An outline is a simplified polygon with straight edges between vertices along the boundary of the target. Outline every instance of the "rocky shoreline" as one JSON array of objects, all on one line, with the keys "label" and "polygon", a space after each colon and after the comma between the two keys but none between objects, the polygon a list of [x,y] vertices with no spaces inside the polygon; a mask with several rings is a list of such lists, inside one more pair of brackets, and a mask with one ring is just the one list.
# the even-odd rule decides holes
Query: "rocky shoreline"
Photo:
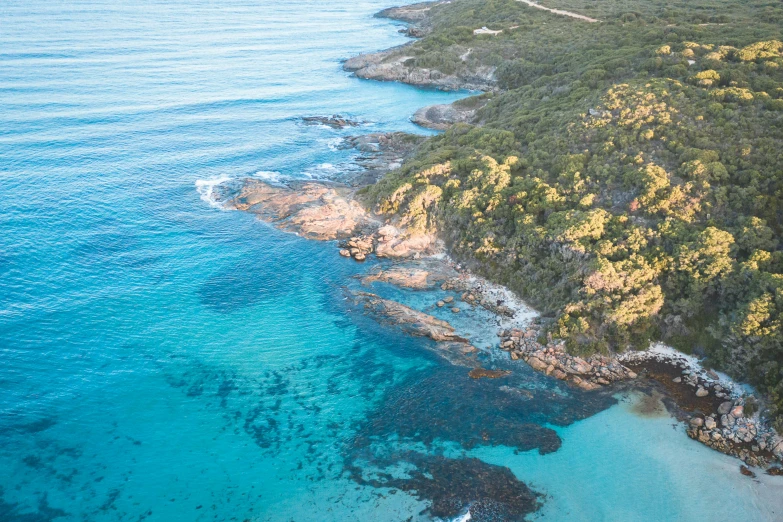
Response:
[{"label": "rocky shoreline", "polygon": [[[529,323],[519,318],[520,305],[511,305],[508,290],[489,292],[489,285],[448,260],[444,243],[433,234],[413,233],[394,221],[373,215],[355,199],[357,188],[374,183],[390,170],[397,169],[411,155],[423,138],[397,133],[378,133],[346,138],[342,146],[356,149],[362,154],[356,161],[363,171],[342,183],[319,181],[294,181],[278,185],[251,178],[220,191],[220,201],[226,208],[247,211],[278,228],[311,239],[336,242],[341,256],[363,263],[372,255],[394,261],[391,265],[375,266],[361,278],[363,286],[379,282],[413,290],[439,290],[453,293],[433,303],[433,308],[458,314],[466,307],[480,307],[494,314],[501,326],[499,348],[513,360],[521,360],[537,371],[586,391],[656,387],[670,412],[688,425],[688,436],[716,450],[737,457],[750,467],[768,467],[769,474],[782,474],[781,468],[769,466],[783,461],[783,440],[751,407],[756,399],[680,354],[652,350],[616,355],[597,354],[584,358],[569,354],[563,342],[553,339],[538,319]],[[501,378],[505,372],[482,368],[476,356],[480,352],[448,322],[369,292],[349,292],[352,303],[377,320],[398,327],[409,334],[426,337],[434,341],[438,353],[457,365],[472,367],[471,378]],[[402,47],[357,57],[345,62],[345,68],[364,78],[400,82],[439,88],[494,90],[491,70],[476,84],[465,78],[438,76],[435,71],[416,69]],[[455,123],[472,121],[478,107],[444,106],[423,107],[412,120],[429,128],[446,128]],[[416,24],[426,24],[429,11],[437,2],[387,10],[378,14]],[[307,122],[343,128],[355,125],[350,120],[335,116],[310,118]],[[754,473],[745,467],[747,476]]]},{"label": "rocky shoreline", "polygon": [[[407,48],[409,43],[394,48],[378,52],[361,54],[345,61],[343,68],[359,78],[380,81],[392,81],[423,87],[454,91],[458,90],[493,91],[497,90],[497,82],[495,76],[496,68],[477,64],[467,64],[467,59],[470,55],[470,49],[464,49],[463,60],[467,65],[454,74],[446,74],[434,68],[418,67],[414,56],[410,55]],[[435,1],[385,9],[375,16],[404,22],[410,25],[402,31],[409,36],[417,38],[426,35],[430,30],[429,18],[432,9],[448,2]]]},{"label": "rocky shoreline", "polygon": [[[756,401],[752,395],[743,394],[739,387],[725,382],[714,372],[706,371],[695,363],[675,353],[663,353],[652,350],[609,356],[596,354],[584,359],[567,353],[563,343],[543,334],[536,323],[525,329],[504,330],[499,333],[501,349],[508,352],[512,360],[522,359],[534,369],[587,391],[595,390],[617,383],[643,378],[657,381],[661,386],[663,395],[672,400],[672,406],[679,419],[688,423],[688,436],[718,451],[738,458],[751,467],[766,467],[783,462],[783,438],[757,415],[745,414],[746,401]],[[781,474],[780,467],[769,467],[768,474]]]},{"label": "rocky shoreline", "polygon": [[[228,192],[224,203],[226,207],[250,212],[279,228],[315,240],[336,241],[342,257],[364,262],[371,255],[396,261],[390,266],[376,266],[361,278],[364,285],[380,282],[415,290],[438,289],[455,293],[433,304],[438,308],[446,308],[456,314],[462,311],[456,300],[470,307],[480,306],[498,317],[515,322],[516,309],[488,294],[484,284],[448,260],[443,242],[429,234],[414,234],[371,214],[354,199],[355,189],[339,184],[319,181],[295,182],[279,186],[250,178],[234,193]],[[499,331],[499,349],[508,353],[511,360],[522,360],[535,370],[584,390],[592,391],[617,385],[619,389],[644,381],[655,381],[670,401],[677,417],[688,424],[687,432],[690,437],[718,451],[737,457],[750,467],[766,467],[783,460],[783,439],[757,415],[746,414],[745,405],[751,399],[734,386],[675,353],[663,353],[652,350],[611,356],[598,354],[583,359],[568,353],[563,342],[545,334],[542,323],[536,320],[522,328],[504,328]],[[474,368],[476,378],[492,377],[494,371],[481,368],[475,357],[478,351],[447,322],[369,292],[357,292],[350,295],[354,303],[379,321],[395,326],[412,335],[428,337],[436,342],[439,353],[453,363]],[[771,467],[769,473],[778,475],[780,468]]]}]

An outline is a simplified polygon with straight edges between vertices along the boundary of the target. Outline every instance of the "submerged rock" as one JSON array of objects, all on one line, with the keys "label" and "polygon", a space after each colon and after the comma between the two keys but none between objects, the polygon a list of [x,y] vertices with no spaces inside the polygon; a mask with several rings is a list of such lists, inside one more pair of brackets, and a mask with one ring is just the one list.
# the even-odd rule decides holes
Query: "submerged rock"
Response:
[{"label": "submerged rock", "polygon": [[316,125],[318,124],[328,126],[337,129],[342,129],[348,127],[356,127],[364,123],[362,122],[355,121],[345,118],[341,115],[325,116],[302,117],[302,121],[307,124]]},{"label": "submerged rock", "polygon": [[397,302],[382,298],[374,294],[363,292],[353,294],[356,302],[364,307],[365,311],[371,314],[380,320],[399,326],[412,335],[427,337],[436,341],[458,342],[468,344],[468,340],[457,335],[454,328],[447,322],[411,308]]},{"label": "submerged rock", "polygon": [[[370,284],[374,282],[384,282],[400,287],[421,290],[434,288],[443,281],[456,277],[457,272],[446,263],[440,260],[422,260],[412,263],[403,263],[394,265],[387,268],[377,267],[361,280],[363,284]],[[447,298],[439,302],[439,306],[451,301]]]},{"label": "submerged rock", "polygon": [[505,377],[511,374],[511,371],[505,370],[490,370],[482,368],[475,368],[469,372],[469,377],[474,379],[487,378],[493,379]]}]

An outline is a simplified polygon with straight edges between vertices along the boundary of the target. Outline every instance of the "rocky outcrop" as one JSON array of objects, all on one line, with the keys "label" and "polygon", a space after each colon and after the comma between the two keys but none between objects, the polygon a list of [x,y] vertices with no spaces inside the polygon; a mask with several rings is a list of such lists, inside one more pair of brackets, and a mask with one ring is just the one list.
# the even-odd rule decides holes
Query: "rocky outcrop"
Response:
[{"label": "rocky outcrop", "polygon": [[253,179],[246,179],[236,194],[229,194],[224,203],[225,207],[249,212],[285,231],[293,232],[310,239],[323,240],[331,240],[349,237],[361,229],[377,227],[364,208],[352,199],[352,191],[341,185],[322,182],[298,182],[287,185],[273,185],[264,181]]},{"label": "rocky outcrop", "polygon": [[466,69],[456,74],[445,74],[436,69],[417,67],[415,63],[415,58],[407,53],[405,47],[399,47],[377,53],[363,54],[347,60],[344,64],[344,69],[355,74],[359,78],[381,81],[394,81],[424,87],[436,88],[449,91],[465,89],[470,90],[491,91],[496,90],[495,67],[480,66],[474,70]]},{"label": "rocky outcrop", "polygon": [[498,333],[501,338],[500,348],[508,352],[513,360],[521,359],[528,363],[532,368],[560,380],[568,382],[584,390],[589,391],[598,389],[613,382],[637,378],[636,373],[627,368],[612,358],[600,355],[594,355],[586,359],[568,354],[563,343],[550,340],[545,346],[537,342],[540,335],[539,329],[534,325],[525,330],[505,330]]},{"label": "rocky outcrop", "polygon": [[659,383],[674,402],[678,417],[688,422],[687,434],[692,438],[720,452],[737,457],[752,466],[764,466],[783,459],[783,440],[756,415],[747,415],[748,401],[756,401],[752,396],[744,395],[742,389],[724,381],[713,371],[704,369],[694,360],[673,352],[652,350],[625,353],[619,356],[621,361],[641,375]]},{"label": "rocky outcrop", "polygon": [[413,263],[403,263],[385,267],[378,266],[361,279],[363,284],[371,284],[375,282],[382,282],[409,289],[420,290],[432,289],[442,282],[455,278],[459,275],[449,264],[439,260],[423,259]]},{"label": "rocky outcrop", "polygon": [[395,301],[384,299],[374,294],[365,292],[358,292],[353,294],[356,304],[363,306],[364,310],[380,320],[399,327],[411,335],[427,337],[435,341],[456,342],[469,344],[468,340],[456,334],[454,327],[447,322],[413,309]]},{"label": "rocky outcrop", "polygon": [[[453,291],[459,293],[460,300],[471,306],[479,306],[490,312],[500,317],[509,318],[515,318],[517,310],[506,304],[506,300],[497,298],[492,296],[491,289],[486,286],[484,281],[471,278],[466,278],[461,275],[458,277],[452,278],[446,281],[441,285],[441,289],[445,291]],[[452,298],[448,296],[443,302],[450,303]]]},{"label": "rocky outcrop", "polygon": [[309,239],[320,240],[340,240],[341,255],[362,261],[373,252],[379,257],[394,258],[415,258],[442,252],[443,244],[432,234],[413,234],[392,225],[382,225],[353,198],[354,190],[339,184],[319,181],[291,182],[285,185],[277,185],[254,179],[245,179],[236,191],[225,189],[221,201],[225,208],[247,211],[285,231],[292,232]]},{"label": "rocky outcrop", "polygon": [[775,461],[783,462],[783,439],[773,430],[763,425],[755,418],[743,416],[744,398],[738,398],[727,402],[731,407],[730,412],[722,414],[718,411],[705,416],[697,415],[691,418],[687,432],[688,436],[726,454],[738,457],[750,466],[766,466]]},{"label": "rocky outcrop", "polygon": [[375,183],[389,171],[400,168],[405,160],[411,156],[418,146],[424,141],[426,137],[400,132],[390,133],[373,133],[356,136],[349,136],[337,147],[343,149],[353,149],[359,152],[359,156],[354,159],[354,163],[361,169],[347,177],[344,181],[351,186],[363,186]]},{"label": "rocky outcrop", "polygon": [[339,115],[323,117],[325,116],[302,117],[302,121],[307,124],[312,125],[324,125],[336,129],[342,129],[348,127],[357,127],[363,124],[365,122],[354,121]]},{"label": "rocky outcrop", "polygon": [[470,378],[477,379],[485,378],[494,379],[505,377],[511,374],[513,372],[506,370],[492,370],[479,367],[472,370],[468,374]]},{"label": "rocky outcrop", "polygon": [[449,3],[448,1],[435,1],[431,2],[425,2],[413,4],[405,6],[388,8],[378,12],[375,16],[379,18],[386,18],[401,21],[412,24],[419,23],[426,20],[430,15],[431,9],[439,5]]},{"label": "rocky outcrop", "polygon": [[474,119],[476,115],[476,110],[462,107],[452,104],[446,104],[444,105],[435,105],[419,109],[411,119],[414,123],[423,127],[438,130],[445,130],[457,123],[471,123]]},{"label": "rocky outcrop", "polygon": [[403,331],[411,335],[429,338],[434,341],[432,348],[439,356],[443,357],[453,364],[461,366],[473,368],[477,366],[476,357],[478,350],[466,339],[456,334],[455,328],[447,322],[413,309],[395,301],[384,299],[372,293],[356,292],[351,295],[354,305],[362,307],[363,311],[379,322],[398,327]]}]

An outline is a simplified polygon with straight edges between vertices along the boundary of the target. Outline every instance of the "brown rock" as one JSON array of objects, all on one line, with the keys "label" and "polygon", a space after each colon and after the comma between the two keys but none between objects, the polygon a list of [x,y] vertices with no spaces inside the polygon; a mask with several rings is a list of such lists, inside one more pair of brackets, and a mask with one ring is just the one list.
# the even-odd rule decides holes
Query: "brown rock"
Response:
[{"label": "brown rock", "polygon": [[468,344],[467,340],[455,334],[455,329],[447,322],[423,313],[391,300],[383,299],[374,294],[363,292],[353,294],[357,304],[363,305],[366,312],[375,316],[380,320],[399,326],[409,334],[428,337],[436,341],[445,341]]},{"label": "brown rock", "polygon": [[730,401],[726,401],[722,403],[721,403],[719,407],[718,408],[718,414],[722,415],[726,415],[727,414],[731,411],[733,407],[733,403]]},{"label": "brown rock", "polygon": [[451,309],[451,312],[456,314],[461,312],[461,309],[457,307],[455,307]]},{"label": "brown rock", "polygon": [[349,189],[336,184],[309,182],[293,184],[289,187],[272,185],[259,180],[248,179],[236,195],[226,202],[227,207],[250,212],[284,230],[297,233],[307,238],[319,240],[331,240],[349,237],[356,228],[369,222],[369,218],[365,209],[351,198]]},{"label": "brown rock", "polygon": [[545,371],[548,366],[547,364],[536,357],[531,357],[526,361],[532,368],[538,371]]},{"label": "brown rock", "polygon": [[743,475],[753,478],[757,477],[756,476],[754,472],[744,465],[740,465],[740,473]]},{"label": "brown rock", "polygon": [[704,425],[704,421],[705,420],[700,417],[694,417],[690,419],[689,424],[693,427],[697,428],[702,426]]}]

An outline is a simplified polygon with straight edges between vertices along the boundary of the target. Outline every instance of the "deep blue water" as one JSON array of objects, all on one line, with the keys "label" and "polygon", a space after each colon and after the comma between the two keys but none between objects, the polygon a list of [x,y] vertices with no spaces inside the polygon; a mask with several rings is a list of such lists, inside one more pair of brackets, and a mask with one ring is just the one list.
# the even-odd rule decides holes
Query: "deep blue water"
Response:
[{"label": "deep blue water", "polygon": [[[341,71],[341,58],[404,43],[397,24],[370,16],[390,4],[385,1],[101,1],[5,0],[0,7],[0,428],[0,520],[170,521],[183,520],[428,520],[432,495],[406,490],[407,465],[433,473],[439,458],[464,464],[471,455],[513,473],[543,496],[540,517],[551,520],[684,520],[708,507],[745,520],[770,520],[769,484],[734,488],[734,463],[686,439],[670,418],[640,419],[614,398],[579,395],[518,366],[516,376],[504,381],[474,381],[430,351],[430,345],[384,327],[354,311],[342,291],[364,267],[340,258],[334,246],[286,235],[241,213],[221,211],[208,203],[208,189],[216,180],[248,176],[332,177],[349,168],[351,152],[335,149],[336,140],[349,133],[394,130],[420,132],[408,119],[419,106],[456,100],[465,94],[418,90],[407,86],[359,81]],[[343,132],[299,123],[298,117],[336,113],[369,123]],[[374,467],[399,468],[385,487],[367,478]],[[684,462],[714,470],[709,481],[676,467]],[[427,298],[414,294],[399,297],[421,305]],[[472,501],[470,492],[459,492],[458,500]]]}]

